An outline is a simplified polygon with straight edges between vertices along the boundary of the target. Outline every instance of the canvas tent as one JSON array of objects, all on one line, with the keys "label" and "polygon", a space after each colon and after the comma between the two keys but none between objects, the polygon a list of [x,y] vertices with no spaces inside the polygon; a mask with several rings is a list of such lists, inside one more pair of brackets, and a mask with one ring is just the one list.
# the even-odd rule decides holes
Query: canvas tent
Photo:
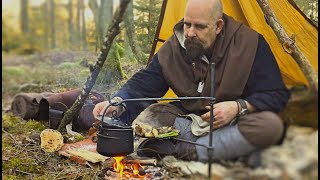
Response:
[{"label": "canvas tent", "polygon": [[[272,29],[267,23],[259,4],[254,0],[250,1],[246,0],[222,0],[224,11],[227,15],[231,16],[235,19],[244,23],[263,35],[269,44],[275,56],[280,68],[285,84],[289,87],[297,85],[308,85],[307,80],[292,56],[286,53],[283,48]],[[268,0],[270,5],[288,36],[295,34],[296,45],[299,47],[302,52],[310,62],[317,74],[318,70],[318,28],[300,11],[292,0]],[[150,54],[150,57],[157,52],[165,40],[169,38],[173,33],[173,28],[176,23],[183,18],[185,6],[186,6],[187,0],[164,0],[158,25],[158,29],[156,33],[152,50]]]}]

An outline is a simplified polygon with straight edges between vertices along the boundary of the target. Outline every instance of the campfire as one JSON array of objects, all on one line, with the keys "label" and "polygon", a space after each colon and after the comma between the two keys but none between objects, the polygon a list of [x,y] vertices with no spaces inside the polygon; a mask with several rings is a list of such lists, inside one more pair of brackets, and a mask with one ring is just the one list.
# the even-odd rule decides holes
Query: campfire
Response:
[{"label": "campfire", "polygon": [[136,179],[138,180],[142,179],[146,180],[153,179],[161,179],[161,176],[163,176],[163,173],[161,172],[161,168],[155,166],[157,165],[157,159],[129,159],[132,157],[128,156],[116,156],[109,159],[104,162],[104,167],[107,167],[106,171],[103,173],[105,179],[128,179],[132,180]]},{"label": "campfire", "polygon": [[120,178],[124,177],[129,178],[133,177],[136,178],[143,178],[145,174],[145,173],[143,170],[143,166],[140,165],[142,164],[136,163],[129,163],[133,161],[125,161],[125,160],[124,156],[120,156],[118,157],[114,157],[112,158],[116,161],[113,164],[113,170],[118,173],[119,173]]}]

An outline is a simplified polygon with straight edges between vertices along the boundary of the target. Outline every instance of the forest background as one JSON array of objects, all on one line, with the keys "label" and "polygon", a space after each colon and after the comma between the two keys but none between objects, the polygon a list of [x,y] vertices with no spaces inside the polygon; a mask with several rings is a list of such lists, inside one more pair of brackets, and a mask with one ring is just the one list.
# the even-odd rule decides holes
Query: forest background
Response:
[{"label": "forest background", "polygon": [[[65,88],[73,88],[76,86],[81,86],[89,73],[89,69],[77,69],[79,72],[72,72],[74,61],[79,63],[74,65],[88,66],[94,63],[95,58],[98,54],[102,40],[111,21],[115,10],[119,4],[119,0],[62,0],[58,1],[52,0],[2,0],[2,56],[4,56],[3,67],[3,75],[2,82],[6,84],[2,90],[2,95],[14,95],[22,88],[26,89],[36,87],[34,90],[41,91],[45,90],[45,86],[57,86]],[[130,65],[145,66],[149,57],[155,32],[157,26],[162,0],[133,0],[129,5],[125,14],[120,33],[116,38],[109,54],[105,65],[96,82],[95,89],[102,91],[108,84],[127,79],[127,72],[122,71],[122,67]],[[295,0],[297,4],[306,15],[318,25],[318,2],[313,0]],[[47,64],[54,73],[41,80],[30,78],[23,80],[28,77],[22,72],[27,71],[29,76],[44,68],[42,63]],[[55,74],[64,68],[69,70],[74,78],[75,83],[60,79],[54,80],[49,77],[56,78]],[[25,60],[24,63],[35,63],[30,67],[23,67],[23,63],[12,67],[19,57]],[[8,81],[15,72],[19,73],[15,75],[21,76],[18,81]],[[6,59],[7,55],[18,55],[10,58],[16,59],[11,61]],[[45,55],[52,55],[46,59]],[[68,77],[69,73],[63,76]],[[49,63],[54,63],[57,67]]]},{"label": "forest background", "polygon": [[[35,121],[24,122],[4,112],[10,108],[10,103],[15,95],[22,92],[62,92],[70,89],[82,87],[90,73],[90,69],[95,62],[99,52],[102,40],[111,21],[115,10],[119,4],[119,0],[2,0],[2,124],[2,155],[3,161],[2,174],[5,179],[13,179],[26,178],[36,174],[42,174],[43,178],[68,176],[73,173],[61,173],[57,168],[45,167],[48,171],[44,172],[43,165],[49,161],[41,162],[33,158],[35,152],[22,147],[25,139],[35,133],[47,128]],[[115,39],[104,66],[99,75],[93,89],[105,95],[111,95],[118,89],[138,70],[145,67],[149,57],[163,0],[132,0],[127,8],[123,21],[120,25],[120,33]],[[312,0],[294,0],[302,11],[318,26],[318,1]],[[299,125],[314,127],[318,126],[314,113],[309,116],[306,112],[303,117],[310,121],[294,122]],[[77,177],[90,177],[93,172],[84,171],[74,175]],[[62,165],[66,166],[71,162],[63,161]],[[17,147],[16,142],[20,143],[21,139],[22,145]],[[56,162],[55,166],[60,163]]]}]

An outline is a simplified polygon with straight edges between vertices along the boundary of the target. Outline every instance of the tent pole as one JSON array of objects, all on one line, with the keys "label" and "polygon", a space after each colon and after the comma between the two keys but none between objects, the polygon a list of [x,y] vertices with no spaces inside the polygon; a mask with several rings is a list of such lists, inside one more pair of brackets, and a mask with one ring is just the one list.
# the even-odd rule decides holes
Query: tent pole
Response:
[{"label": "tent pole", "polygon": [[[212,100],[209,102],[210,108],[210,124],[209,141],[209,146],[207,150],[208,152],[208,176],[210,180],[211,178],[211,165],[213,149],[212,142],[213,123],[214,119],[213,108],[214,100]],[[210,96],[213,97],[214,97],[214,90],[215,76],[214,78],[215,70],[215,63],[211,63],[211,87]]]},{"label": "tent pole", "polygon": [[159,18],[157,27],[153,42],[153,44],[150,52],[149,57],[147,64],[148,65],[150,63],[151,59],[154,54],[157,44],[158,41],[164,42],[166,40],[162,40],[158,38],[159,36],[163,21],[165,13],[166,5],[167,7],[167,1],[169,0],[164,0],[162,4],[162,6],[160,16]]}]

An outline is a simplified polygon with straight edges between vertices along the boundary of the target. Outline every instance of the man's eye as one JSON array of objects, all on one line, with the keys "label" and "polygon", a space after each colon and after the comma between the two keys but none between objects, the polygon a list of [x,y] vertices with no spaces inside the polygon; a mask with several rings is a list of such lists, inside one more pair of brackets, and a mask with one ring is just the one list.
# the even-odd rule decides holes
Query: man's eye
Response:
[{"label": "man's eye", "polygon": [[192,26],[191,25],[191,23],[184,22],[184,25],[188,27]]},{"label": "man's eye", "polygon": [[208,26],[202,25],[196,25],[196,26],[197,29],[201,29],[202,30],[206,28]]}]

